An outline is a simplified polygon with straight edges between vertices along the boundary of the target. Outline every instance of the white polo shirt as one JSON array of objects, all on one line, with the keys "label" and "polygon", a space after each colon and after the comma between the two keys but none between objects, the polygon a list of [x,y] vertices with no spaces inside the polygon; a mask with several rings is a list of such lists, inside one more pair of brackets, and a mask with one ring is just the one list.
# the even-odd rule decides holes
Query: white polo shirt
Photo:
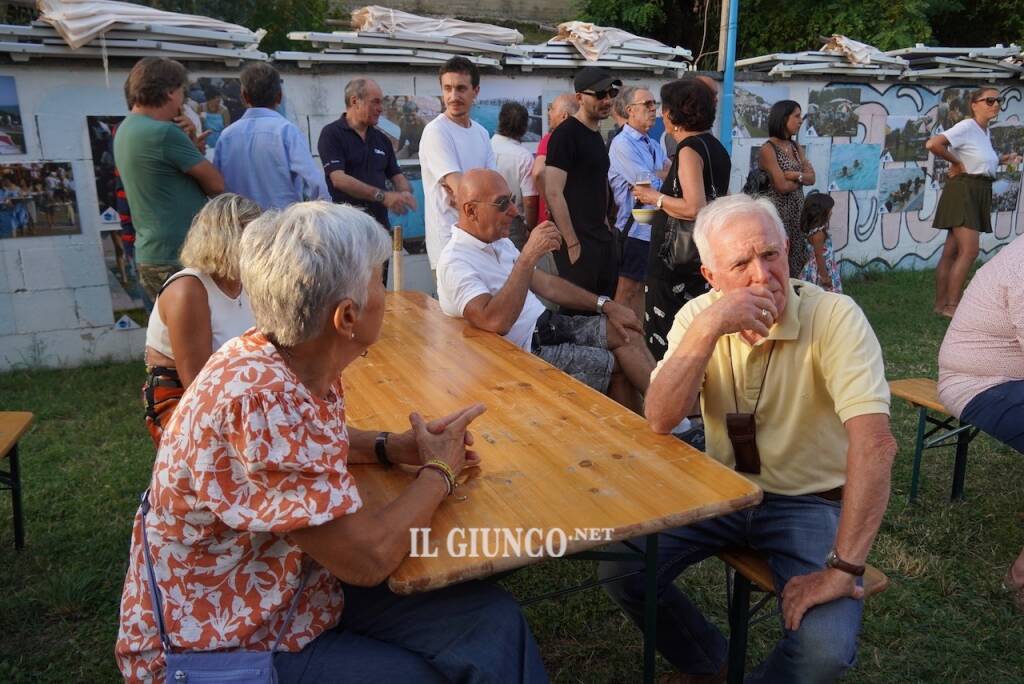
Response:
[{"label": "white polo shirt", "polygon": [[[437,263],[437,282],[439,302],[443,312],[452,317],[461,318],[466,305],[475,298],[485,294],[496,295],[505,284],[520,253],[509,239],[503,238],[491,243],[485,243],[454,224],[451,228],[451,237],[442,250]],[[532,336],[538,319],[545,311],[544,305],[532,291],[528,291],[521,313],[509,331],[504,337],[527,352],[532,352]]]}]

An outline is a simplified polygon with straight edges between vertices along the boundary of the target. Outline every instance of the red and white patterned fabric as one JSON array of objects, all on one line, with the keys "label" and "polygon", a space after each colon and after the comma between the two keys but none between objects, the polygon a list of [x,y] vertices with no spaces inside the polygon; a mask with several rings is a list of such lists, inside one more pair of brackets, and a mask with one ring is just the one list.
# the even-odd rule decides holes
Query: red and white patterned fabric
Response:
[{"label": "red and white patterned fabric", "polygon": [[[252,329],[216,352],[184,395],[167,428],[154,466],[150,498],[152,509],[146,521],[155,574],[163,597],[165,624],[174,650],[270,649],[282,625],[295,592],[300,585],[304,563],[314,563],[287,536],[288,531],[319,525],[358,510],[362,504],[354,481],[347,469],[348,441],[342,388],[338,382],[323,400],[312,395],[288,367],[274,346],[260,333]],[[141,520],[136,514],[131,545],[130,563],[123,590],[116,658],[126,681],[163,681],[164,660],[145,572]],[[325,568],[314,566],[281,649],[295,652],[339,622],[344,599],[338,582]]]}]

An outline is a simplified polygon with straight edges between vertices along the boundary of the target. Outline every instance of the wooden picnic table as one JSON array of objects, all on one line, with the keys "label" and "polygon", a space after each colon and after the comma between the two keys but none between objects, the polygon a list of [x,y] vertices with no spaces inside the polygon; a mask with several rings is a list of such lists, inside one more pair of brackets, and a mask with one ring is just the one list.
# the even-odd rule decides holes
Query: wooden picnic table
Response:
[{"label": "wooden picnic table", "polygon": [[[431,545],[438,557],[408,557],[390,577],[389,585],[397,594],[429,590],[527,565],[540,559],[524,551],[519,556],[477,557],[450,555],[444,541],[450,530],[480,528],[562,530],[567,534],[570,554],[742,509],[760,502],[762,492],[755,484],[671,436],[655,434],[639,416],[495,334],[471,328],[465,321],[444,316],[435,300],[416,292],[388,293],[381,339],[343,373],[347,419],[355,428],[400,431],[409,428],[408,415],[417,410],[429,420],[479,401],[488,409],[471,427],[483,462],[439,509],[432,522]],[[354,465],[351,469],[366,507],[382,507],[396,498],[414,475],[401,468],[386,469],[373,465]],[[576,530],[609,530],[595,538],[573,539]]]}]

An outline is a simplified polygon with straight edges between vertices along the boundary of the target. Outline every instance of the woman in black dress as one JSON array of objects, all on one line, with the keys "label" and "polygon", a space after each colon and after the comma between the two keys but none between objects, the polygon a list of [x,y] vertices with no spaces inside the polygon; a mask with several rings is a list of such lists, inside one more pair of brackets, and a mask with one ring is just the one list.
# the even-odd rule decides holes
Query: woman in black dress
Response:
[{"label": "woman in black dress", "polygon": [[[785,227],[789,243],[788,257],[791,277],[799,278],[810,256],[806,238],[801,228],[801,219],[805,197],[803,187],[815,184],[815,171],[803,148],[796,139],[803,120],[801,108],[797,102],[783,99],[772,106],[769,117],[769,140],[760,148],[758,160],[760,168],[767,172],[771,179],[771,186],[765,196],[770,199],[778,211]],[[847,177],[851,172],[844,165],[840,177]],[[860,169],[859,163],[855,160],[853,173]]]},{"label": "woman in black dress", "polygon": [[709,131],[715,119],[715,103],[713,91],[702,82],[694,80],[677,80],[664,85],[661,90],[662,114],[666,129],[677,144],[669,173],[662,187],[665,194],[646,186],[634,186],[634,196],[644,204],[657,206],[661,210],[652,222],[651,244],[646,284],[645,330],[648,346],[656,360],[661,360],[667,349],[667,336],[677,312],[688,301],[707,291],[707,284],[699,270],[699,262],[671,268],[658,255],[666,233],[666,214],[678,218],[693,220],[708,201],[727,194],[731,167],[729,155],[719,141]]}]

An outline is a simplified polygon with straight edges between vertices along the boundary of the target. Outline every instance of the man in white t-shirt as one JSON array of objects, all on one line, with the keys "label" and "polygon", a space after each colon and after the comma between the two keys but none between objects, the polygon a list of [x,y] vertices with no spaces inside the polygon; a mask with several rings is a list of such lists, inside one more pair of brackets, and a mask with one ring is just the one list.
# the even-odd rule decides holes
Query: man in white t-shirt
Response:
[{"label": "man in white t-shirt", "polygon": [[437,261],[444,246],[449,240],[452,226],[459,216],[454,204],[463,173],[476,168],[497,168],[487,129],[470,118],[472,106],[479,93],[480,76],[477,67],[465,57],[457,56],[445,62],[439,73],[444,111],[424,127],[419,146],[419,155],[425,200],[425,227],[427,252],[432,269],[436,269]]},{"label": "man in white t-shirt", "polygon": [[[535,268],[539,259],[561,245],[561,236],[552,222],[543,222],[533,229],[521,254],[508,239],[510,225],[518,213],[507,184],[498,172],[479,168],[462,175],[458,196],[459,217],[437,263],[438,296],[442,310],[449,316],[466,318],[473,326],[496,333],[624,405],[637,409],[637,394],[645,393],[655,362],[644,344],[641,325],[634,312],[604,296],[595,295],[565,280]],[[569,309],[594,311],[602,315],[565,316],[546,309],[537,295]]]},{"label": "man in white t-shirt", "polygon": [[528,129],[529,115],[525,107],[517,102],[505,102],[499,112],[498,131],[491,139],[498,171],[505,179],[514,197],[518,215],[512,222],[510,238],[515,246],[520,250],[524,246],[529,232],[538,222],[538,192],[535,187],[532,175],[533,156],[523,145],[521,141]]}]

